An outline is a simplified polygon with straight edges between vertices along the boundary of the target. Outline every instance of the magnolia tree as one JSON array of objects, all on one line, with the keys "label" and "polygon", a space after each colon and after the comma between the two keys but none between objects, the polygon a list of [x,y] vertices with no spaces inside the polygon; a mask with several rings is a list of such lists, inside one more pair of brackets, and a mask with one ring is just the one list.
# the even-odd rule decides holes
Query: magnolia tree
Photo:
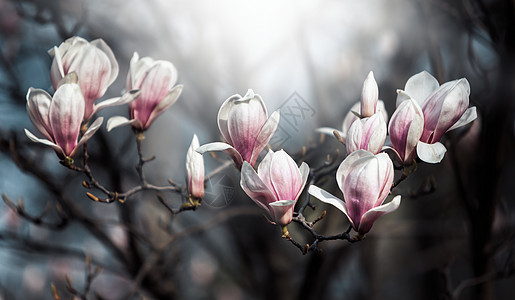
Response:
[{"label": "magnolia tree", "polygon": [[[265,221],[281,228],[276,232],[304,254],[320,251],[319,244],[325,241],[342,240],[352,243],[363,241],[379,217],[388,217],[395,221],[395,212],[401,204],[401,197],[395,190],[407,177],[425,164],[439,163],[445,155],[446,149],[441,140],[446,132],[468,124],[477,118],[475,107],[469,107],[470,86],[467,79],[463,78],[440,84],[432,75],[425,71],[415,74],[408,79],[404,88],[397,90],[396,110],[388,117],[384,102],[379,99],[379,90],[372,71],[364,80],[360,101],[353,106],[344,119],[341,130],[325,127],[317,129],[313,134],[328,135],[339,142],[339,152],[345,153],[343,158],[337,154],[328,156],[322,164],[309,166],[303,154],[311,150],[305,148],[297,153],[291,153],[269,146],[279,124],[281,114],[278,109],[269,115],[264,100],[250,88],[244,96],[236,94],[224,101],[218,112],[217,124],[224,141],[201,141],[194,135],[185,157],[185,181],[183,185],[170,181],[168,185],[155,185],[147,180],[143,170],[146,163],[154,159],[143,153],[144,134],[158,117],[180,98],[184,86],[177,84],[178,72],[171,62],[133,55],[126,81],[126,92],[118,97],[98,102],[119,74],[119,66],[109,46],[101,38],[90,42],[80,37],[72,37],[49,51],[52,61],[50,76],[54,89],[53,96],[42,89],[30,88],[26,96],[27,113],[37,132],[24,130],[30,140],[52,148],[63,166],[84,176],[82,186],[86,195],[93,201],[107,203],[130,201],[144,191],[151,192],[172,215],[201,208],[206,180],[214,174],[205,174],[204,157],[207,152],[223,151],[232,159],[234,168],[241,174],[239,186],[258,207],[262,208]],[[114,134],[119,126],[132,126],[139,159],[135,163],[140,182],[123,190],[112,190],[98,178],[89,162],[88,141],[95,139],[95,133],[105,124],[109,134]],[[333,235],[327,235],[316,230],[314,225],[328,218],[343,218],[338,215],[326,216],[326,211],[317,211],[318,201],[330,204],[342,212],[348,221],[348,227]],[[78,297],[86,297],[92,282],[101,270],[93,268],[88,260],[86,291],[78,291],[68,280],[68,292]],[[97,117],[96,113],[105,107],[127,105],[129,117],[111,116],[105,123],[103,117]],[[41,218],[30,217],[21,204],[16,205],[4,194],[6,203],[28,220],[43,222]],[[333,177],[342,193],[336,196],[325,190],[323,178]],[[169,205],[161,192],[168,192],[181,195],[182,203],[176,206]],[[290,229],[293,222],[309,236],[308,242],[301,242]],[[310,219],[304,214],[307,208],[314,209],[318,217]],[[59,299],[60,295],[54,285],[54,298]],[[226,164],[213,172],[225,172]]]}]

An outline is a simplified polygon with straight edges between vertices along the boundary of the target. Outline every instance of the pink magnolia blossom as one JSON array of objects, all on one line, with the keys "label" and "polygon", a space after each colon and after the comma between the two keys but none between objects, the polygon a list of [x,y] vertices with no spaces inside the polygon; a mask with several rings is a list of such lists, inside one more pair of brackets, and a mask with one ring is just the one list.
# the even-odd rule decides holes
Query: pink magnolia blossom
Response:
[{"label": "pink magnolia blossom", "polygon": [[353,124],[350,127],[347,134],[345,142],[346,143],[347,155],[360,149],[368,151],[374,154],[380,153],[386,138],[386,123],[381,113],[377,113],[369,117],[355,120]]},{"label": "pink magnolia blossom", "polygon": [[49,53],[53,58],[50,74],[51,80],[56,91],[60,82],[66,75],[75,72],[78,77],[79,85],[83,95],[85,103],[83,120],[88,121],[94,113],[106,107],[124,104],[134,100],[138,95],[137,91],[130,90],[122,97],[112,98],[95,105],[95,101],[101,98],[105,93],[108,87],[113,83],[117,76],[119,69],[118,64],[112,51],[108,45],[101,39],[99,39],[89,42],[82,38],[76,36],[66,40],[59,47],[55,47],[49,50]]},{"label": "pink magnolia blossom", "polygon": [[422,134],[424,123],[424,116],[420,107],[417,102],[412,99],[409,99],[401,103],[392,116],[390,121],[388,130],[393,148],[403,163],[403,164],[408,165],[412,163],[416,155],[416,146]]},{"label": "pink magnolia blossom", "polygon": [[227,143],[216,142],[207,144],[200,147],[196,152],[203,153],[210,151],[225,151],[232,157],[238,168],[241,168],[243,161],[249,162],[251,166],[255,166],[258,156],[270,140],[277,129],[280,117],[279,111],[276,111],[268,118],[267,110],[263,101],[260,96],[249,89],[247,93],[244,97],[237,95],[232,96],[223,103],[218,114],[218,126],[223,136]]},{"label": "pink magnolia blossom", "polygon": [[271,149],[259,165],[257,173],[248,162],[244,162],[241,171],[241,186],[248,196],[259,206],[266,210],[277,224],[284,226],[290,223],[292,219],[294,206],[303,190],[309,173],[309,168],[307,164],[303,162],[299,168],[293,159],[287,153],[282,150],[275,152],[274,153]]},{"label": "pink magnolia blossom", "polygon": [[397,107],[403,102],[411,98],[419,104],[422,110],[424,117],[424,126],[420,140],[417,144],[417,155],[424,161],[431,163],[436,163],[441,161],[446,151],[446,149],[440,141],[442,137],[446,132],[470,123],[477,118],[476,107],[469,107],[470,86],[466,78],[464,78],[444,83],[440,86],[437,80],[427,72],[424,71],[414,75],[406,82],[405,90],[398,90]]},{"label": "pink magnolia blossom", "polygon": [[350,128],[353,123],[361,117],[370,117],[378,112],[382,114],[384,121],[388,122],[388,117],[384,103],[382,100],[378,100],[378,85],[371,70],[364,82],[361,96],[361,100],[353,105],[345,117],[342,126],[342,131],[338,131],[337,129],[326,127],[319,128],[317,131],[325,134],[332,135],[335,130],[336,130],[345,142]]},{"label": "pink magnolia blossom", "polygon": [[33,124],[46,139],[40,139],[25,128],[26,135],[33,141],[52,147],[61,159],[70,158],[74,156],[79,147],[83,144],[99,129],[103,119],[101,116],[92,123],[79,141],[78,141],[85,104],[84,99],[79,86],[76,82],[76,77],[73,72],[65,78],[66,82],[61,84],[56,91],[53,97],[43,90],[30,88],[27,94],[27,110],[29,117]]},{"label": "pink magnolia blossom", "polygon": [[361,236],[369,232],[374,223],[380,216],[394,211],[399,207],[401,198],[400,195],[396,196],[389,203],[383,204],[390,191],[394,176],[393,164],[386,152],[375,155],[367,151],[362,150],[358,150],[349,155],[341,164],[336,173],[336,180],[343,193],[344,201],[321,189],[313,185],[308,189],[310,194],[324,202],[331,204],[340,210],[346,215],[355,231]]},{"label": "pink magnolia blossom", "polygon": [[183,86],[179,85],[175,86],[177,79],[177,71],[174,65],[168,61],[160,60],[155,60],[149,57],[145,57],[140,59],[138,53],[135,52],[130,63],[130,70],[127,79],[127,90],[138,89],[141,93],[136,101],[129,103],[130,120],[120,116],[112,117],[108,122],[108,131],[116,127],[128,124],[139,130],[144,131],[148,129],[154,120],[176,102],[182,91]]},{"label": "pink magnolia blossom", "polygon": [[194,135],[190,146],[187,152],[186,161],[186,181],[188,189],[189,194],[194,197],[201,200],[204,196],[204,178],[205,174],[203,156],[194,150],[199,147],[199,142],[197,137],[198,136]]}]

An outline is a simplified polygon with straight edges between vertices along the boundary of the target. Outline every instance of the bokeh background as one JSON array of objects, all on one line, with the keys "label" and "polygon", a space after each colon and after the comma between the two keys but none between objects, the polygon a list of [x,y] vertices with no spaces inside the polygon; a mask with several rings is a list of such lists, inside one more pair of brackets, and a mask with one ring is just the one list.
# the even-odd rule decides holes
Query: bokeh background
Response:
[{"label": "bokeh background", "polygon": [[[22,199],[24,212],[35,218],[43,214],[41,224],[28,220],[4,203],[0,203],[0,299],[54,299],[51,283],[62,299],[72,299],[67,283],[80,292],[86,290],[88,299],[513,299],[515,230],[513,185],[514,177],[515,2],[506,0],[422,0],[316,1],[300,0],[264,1],[66,0],[0,0],[0,193],[15,203]],[[90,40],[102,37],[114,51],[121,69],[117,79],[104,98],[117,97],[123,90],[132,52],[174,62],[184,89],[177,103],[157,119],[145,135],[143,152],[157,157],[144,168],[150,182],[166,186],[168,178],[183,185],[185,155],[193,134],[198,134],[201,144],[221,139],[215,120],[220,104],[232,94],[245,94],[249,87],[262,96],[270,112],[280,108],[282,117],[279,129],[270,146],[274,149],[282,149],[315,168],[344,147],[331,137],[322,138],[314,130],[322,125],[340,129],[344,116],[360,97],[363,80],[372,69],[379,86],[379,94],[391,116],[395,108],[396,89],[403,88],[407,78],[423,70],[431,72],[441,83],[466,76],[471,86],[471,104],[478,107],[479,117],[473,124],[445,136],[448,152],[440,165],[418,164],[418,170],[393,191],[404,196],[399,210],[380,219],[365,240],[351,245],[345,241],[328,241],[321,244],[322,252],[303,254],[281,237],[280,229],[265,222],[260,211],[240,189],[237,170],[230,165],[208,180],[205,203],[198,209],[172,216],[152,192],[138,194],[124,203],[103,204],[90,201],[80,183],[86,178],[61,166],[53,151],[30,142],[23,132],[24,127],[35,131],[25,112],[25,94],[30,86],[52,91],[48,70],[52,61],[46,51],[75,34]],[[133,134],[129,128],[118,128],[109,133],[103,127],[88,144],[94,174],[113,190],[123,191],[138,183],[136,171],[137,155]],[[314,227],[327,236],[345,231],[349,225],[342,213],[313,199],[317,209],[305,211],[311,220],[327,209],[327,216]],[[207,174],[225,164],[228,158],[221,153],[215,157],[205,155]],[[92,282],[87,281],[86,256],[103,269]],[[310,243],[310,236],[292,223],[289,230],[298,241]],[[336,194],[340,193],[332,175],[318,183]],[[103,109],[101,116],[127,115],[127,107]],[[166,194],[166,202],[177,207],[181,202],[181,195]],[[306,146],[309,153],[302,155],[302,147]],[[162,248],[171,237],[174,242]]]}]

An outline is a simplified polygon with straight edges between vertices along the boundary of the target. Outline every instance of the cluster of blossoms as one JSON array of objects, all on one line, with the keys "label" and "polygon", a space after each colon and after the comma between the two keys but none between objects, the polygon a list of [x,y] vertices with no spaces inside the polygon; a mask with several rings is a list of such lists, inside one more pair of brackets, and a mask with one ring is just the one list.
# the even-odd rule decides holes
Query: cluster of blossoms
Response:
[{"label": "cluster of blossoms", "polygon": [[[397,196],[390,202],[383,204],[392,187],[394,171],[393,163],[387,153],[378,153],[385,149],[392,149],[402,164],[408,166],[412,164],[417,156],[423,161],[430,163],[439,163],[447,150],[440,141],[445,132],[467,124],[477,118],[475,107],[468,108],[469,104],[470,86],[465,78],[448,82],[440,86],[437,80],[426,71],[414,75],[407,81],[405,90],[398,90],[397,107],[388,125],[388,131],[392,145],[384,145],[387,136],[386,127],[387,116],[382,101],[378,100],[378,87],[371,71],[365,81],[363,87],[361,102],[351,109],[361,108],[356,112],[351,110],[344,120],[343,131],[338,133],[346,145],[347,156],[337,170],[336,180],[345,198],[345,202],[315,186],[310,186],[309,193],[324,202],[334,205],[346,215],[354,229],[362,236],[368,232],[377,218],[398,208],[401,196]],[[333,133],[334,129],[322,128],[318,130],[325,133]]]},{"label": "cluster of blossoms", "polygon": [[[345,145],[347,153],[336,172],[336,181],[344,196],[342,200],[314,185],[309,187],[309,194],[342,210],[359,237],[369,232],[376,219],[399,208],[401,197],[396,195],[390,202],[384,202],[391,191],[394,178],[394,165],[389,155],[383,151],[391,148],[397,160],[407,168],[417,159],[431,163],[441,162],[446,150],[440,141],[445,132],[466,124],[477,118],[475,107],[469,108],[470,86],[465,78],[438,85],[438,81],[425,71],[411,77],[403,90],[398,90],[396,109],[389,121],[383,101],[379,100],[379,88],[371,71],[364,82],[360,101],[354,105],[343,121],[342,131],[322,127],[319,132],[336,134]],[[108,106],[128,104],[129,118],[118,116],[111,117],[107,123],[107,131],[123,125],[131,125],[139,136],[151,126],[154,120],[177,100],[182,90],[182,85],[177,85],[177,69],[169,62],[133,54],[126,82],[126,93],[120,97],[109,99],[96,104],[118,75],[118,65],[111,49],[101,39],[90,42],[76,36],[49,51],[53,58],[50,75],[55,91],[53,97],[42,90],[30,88],[27,97],[27,108],[29,116],[34,125],[46,139],[41,139],[26,130],[27,136],[32,140],[52,147],[60,158],[71,165],[79,147],[87,142],[100,127],[103,121],[101,117],[90,123],[95,113]],[[195,134],[186,155],[186,179],[190,203],[199,204],[204,196],[205,171],[202,154],[209,151],[224,151],[232,158],[241,175],[240,185],[247,195],[268,213],[275,223],[285,228],[293,219],[295,206],[306,185],[311,170],[304,161],[300,166],[284,150],[274,151],[270,150],[258,164],[258,159],[277,129],[280,118],[279,110],[269,116],[264,101],[250,89],[245,96],[235,95],[224,101],[218,113],[217,124],[226,143],[216,142],[201,146]]]}]

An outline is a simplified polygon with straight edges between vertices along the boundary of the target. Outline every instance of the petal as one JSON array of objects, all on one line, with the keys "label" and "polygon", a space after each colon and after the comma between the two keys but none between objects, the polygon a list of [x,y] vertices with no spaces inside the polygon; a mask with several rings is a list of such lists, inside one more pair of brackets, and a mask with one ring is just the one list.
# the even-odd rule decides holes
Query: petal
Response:
[{"label": "petal", "polygon": [[425,100],[440,86],[437,80],[431,74],[426,71],[421,72],[416,74],[409,78],[405,86],[405,90],[407,94],[417,102],[421,107]]},{"label": "petal", "polygon": [[381,112],[382,116],[386,123],[388,120],[388,116],[387,111],[385,106],[384,101],[380,100],[378,100],[376,110],[376,112]]},{"label": "petal", "polygon": [[96,47],[102,51],[107,57],[109,61],[111,66],[110,71],[110,75],[109,80],[107,86],[111,85],[115,80],[118,75],[119,71],[119,67],[116,59],[111,49],[105,42],[103,39],[97,39],[93,41],[90,44]]},{"label": "petal", "polygon": [[477,112],[476,107],[471,107],[466,110],[458,121],[452,126],[446,131],[449,131],[465,125],[473,121],[477,118]]},{"label": "petal", "polygon": [[384,201],[389,194],[391,190],[393,182],[394,172],[393,163],[388,154],[384,153],[380,153],[374,156],[379,162],[378,168],[379,180],[380,185],[381,189],[378,197],[373,206],[380,206]]},{"label": "petal", "polygon": [[217,121],[219,129],[226,142],[232,145],[233,143],[231,138],[229,134],[227,122],[229,117],[229,115],[234,105],[236,100],[241,98],[242,97],[238,94],[237,94],[230,97],[224,101],[219,110],[217,118]]},{"label": "petal", "polygon": [[122,116],[114,116],[110,118],[109,119],[107,122],[106,128],[108,132],[117,127],[124,126],[124,125],[133,124],[140,121],[133,119],[134,120],[130,120]]},{"label": "petal", "polygon": [[274,153],[269,171],[270,173],[270,179],[277,199],[284,200],[296,200],[295,198],[299,190],[302,186],[301,175],[296,163],[283,149]]},{"label": "petal", "polygon": [[361,103],[357,101],[351,108],[345,117],[342,126],[342,132],[341,136],[345,141],[346,139],[347,133],[349,129],[354,122],[355,121],[359,119],[353,112],[360,114],[360,107]]},{"label": "petal", "polygon": [[64,158],[66,156],[62,148],[58,145],[48,140],[44,139],[40,139],[38,138],[29,131],[26,129],[24,129],[26,136],[33,141],[39,143],[52,147],[57,153],[60,158]]},{"label": "petal", "polygon": [[362,143],[363,131],[363,121],[360,119],[356,119],[347,132],[346,138],[345,140],[347,155],[348,155],[360,149],[361,143]]},{"label": "petal", "polygon": [[76,146],[84,113],[84,100],[79,85],[75,84],[63,84],[57,90],[54,95],[50,109],[50,122],[55,143],[62,148],[66,155],[69,155]]},{"label": "petal", "polygon": [[387,134],[386,123],[381,113],[376,113],[366,120],[363,126],[363,134],[360,147],[361,149],[365,149],[375,154],[379,152],[384,144]]},{"label": "petal", "polygon": [[364,117],[369,117],[376,113],[376,108],[378,100],[378,86],[376,82],[372,71],[370,71],[367,77],[364,82],[362,90],[361,101],[361,115]]},{"label": "petal", "polygon": [[[458,122],[467,109],[469,104],[470,86],[468,81],[464,78],[448,83],[451,87],[449,91],[445,93],[443,102],[437,124],[434,132],[432,141],[440,141],[441,137],[457,122]],[[447,83],[441,86],[444,87]],[[451,83],[455,82],[455,84]]]},{"label": "petal", "polygon": [[408,100],[402,102],[397,108],[391,118],[388,130],[393,146],[403,162],[411,162],[413,158],[414,150],[421,136],[424,125],[423,113],[419,105],[413,99],[409,98]]},{"label": "petal", "polygon": [[273,185],[271,180],[270,171],[272,167],[272,159],[274,155],[274,151],[270,150],[269,148],[268,152],[260,163],[258,167],[257,172],[260,177],[264,183],[268,186],[270,190],[273,190]]},{"label": "petal", "polygon": [[279,201],[269,203],[271,213],[272,213],[274,220],[277,224],[281,226],[285,226],[289,224],[292,220],[294,207],[297,201],[289,200],[281,200]]},{"label": "petal", "polygon": [[255,164],[259,155],[268,143],[274,134],[278,126],[280,119],[280,114],[279,110],[275,110],[262,127],[255,141],[250,161],[251,165]]},{"label": "petal", "polygon": [[439,142],[431,144],[424,143],[420,141],[419,141],[417,145],[417,154],[420,159],[425,162],[430,163],[439,163],[443,158],[445,154],[446,150],[445,146],[441,143]]},{"label": "petal", "polygon": [[99,117],[89,126],[87,130],[77,144],[70,155],[71,156],[73,156],[82,144],[86,143],[98,130],[100,128],[103,121],[103,117]]},{"label": "petal", "polygon": [[134,89],[135,85],[135,74],[139,59],[139,54],[136,52],[134,52],[129,64],[130,68],[126,79],[126,87],[129,91],[130,90]]},{"label": "petal", "polygon": [[61,53],[58,47],[54,46],[54,48],[50,50],[49,49],[49,54],[54,57],[53,58],[53,59],[50,71],[50,76],[53,86],[56,91],[58,83],[64,76],[65,76],[63,66]]},{"label": "petal", "polygon": [[240,184],[242,188],[245,192],[256,204],[264,209],[269,212],[271,216],[273,215],[269,208],[268,204],[277,200],[272,192],[261,179],[250,164],[248,162],[244,162],[241,171],[241,179]]},{"label": "petal", "polygon": [[212,151],[223,151],[227,153],[233,160],[236,164],[238,169],[242,169],[241,168],[243,161],[243,160],[239,152],[230,145],[225,143],[217,142],[212,143],[206,144],[201,146],[194,151],[196,151],[201,154]]},{"label": "petal", "polygon": [[[398,107],[406,100],[413,99],[404,91],[399,89],[397,90],[396,107]],[[415,99],[414,101],[416,102]]]},{"label": "petal", "polygon": [[369,232],[374,222],[381,216],[394,211],[400,206],[401,196],[397,194],[393,200],[388,203],[382,205],[374,208],[368,211],[362,216],[361,221],[359,225],[358,232],[363,235]]},{"label": "petal", "polygon": [[307,163],[303,162],[302,163],[299,169],[301,176],[301,182],[302,184],[298,192],[295,197],[295,200],[299,200],[298,199],[303,191],[304,189],[304,187],[309,176],[310,170],[310,169]]},{"label": "petal", "polygon": [[152,123],[154,120],[156,118],[165,111],[172,105],[174,104],[182,92],[183,86],[184,85],[178,85],[172,89],[158,104],[151,113],[146,124],[145,123],[145,128],[149,128]]},{"label": "petal", "polygon": [[334,131],[337,131],[342,138],[343,138],[344,133],[343,132],[338,130],[334,128],[326,127],[321,127],[316,129],[315,128],[315,132],[317,132],[328,135],[334,136]]},{"label": "petal", "polygon": [[375,156],[371,153],[365,150],[358,150],[352,153],[344,159],[337,170],[336,175],[336,180],[341,191],[343,192],[343,184],[345,181],[345,179],[352,168],[355,162],[361,159],[366,157],[370,158]]},{"label": "petal", "polygon": [[138,90],[131,90],[122,95],[122,97],[117,97],[108,99],[103,101],[96,105],[95,106],[93,113],[94,114],[99,111],[107,107],[109,107],[121,105],[126,104],[133,101],[140,95],[140,91]]},{"label": "petal", "polygon": [[51,127],[49,119],[49,112],[52,100],[51,96],[45,91],[40,89],[29,88],[26,97],[27,102],[26,106],[29,118],[35,127],[49,140],[53,140]]},{"label": "petal", "polygon": [[316,186],[312,185],[308,188],[308,193],[321,201],[332,205],[338,209],[343,212],[350,222],[353,227],[354,227],[354,223],[353,221],[349,216],[347,208],[345,202],[324,190]]}]

